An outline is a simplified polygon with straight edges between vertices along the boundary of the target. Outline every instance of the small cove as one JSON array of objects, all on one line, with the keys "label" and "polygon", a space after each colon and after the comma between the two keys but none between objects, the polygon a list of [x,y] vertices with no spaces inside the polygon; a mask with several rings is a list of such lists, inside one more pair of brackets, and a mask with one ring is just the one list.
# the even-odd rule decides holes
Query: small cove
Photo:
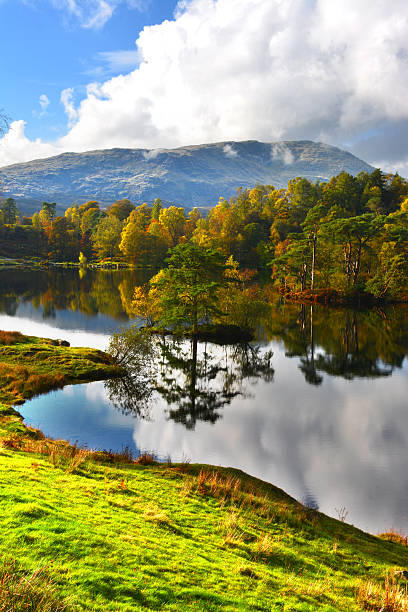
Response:
[{"label": "small cove", "polygon": [[[405,464],[408,439],[407,393],[408,389],[406,310],[395,307],[385,312],[330,311],[323,309],[290,305],[277,307],[271,320],[260,322],[260,339],[250,350],[199,344],[197,369],[202,375],[192,402],[189,374],[190,342],[175,347],[178,367],[162,360],[159,375],[153,381],[156,386],[141,412],[132,411],[122,394],[119,398],[102,382],[71,386],[34,399],[19,408],[27,422],[42,429],[48,436],[65,438],[91,448],[119,449],[129,445],[137,455],[139,450],[154,451],[161,460],[169,456],[175,461],[188,457],[191,461],[233,466],[273,483],[298,499],[333,516],[343,507],[348,512],[347,521],[375,533],[391,528],[408,531],[408,486]],[[106,348],[110,332],[129,321],[126,301],[134,282],[130,275],[110,273],[101,280],[91,271],[85,288],[76,280],[77,270],[64,271],[65,294],[61,287],[60,271],[51,271],[39,280],[35,271],[7,280],[7,291],[1,297],[0,328],[68,340],[74,345]],[[164,392],[160,380],[178,381],[170,395]]]}]

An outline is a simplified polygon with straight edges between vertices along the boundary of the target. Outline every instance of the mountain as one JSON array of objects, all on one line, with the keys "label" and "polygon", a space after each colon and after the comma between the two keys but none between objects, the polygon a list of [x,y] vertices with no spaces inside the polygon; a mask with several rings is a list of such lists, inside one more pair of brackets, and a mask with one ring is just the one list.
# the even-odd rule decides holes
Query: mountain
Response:
[{"label": "mountain", "polygon": [[281,187],[286,186],[289,179],[298,176],[303,176],[315,181],[324,181],[344,170],[354,175],[362,171],[372,172],[372,167],[351,154],[336,147],[310,141],[291,141],[272,143],[253,141],[235,142],[231,141],[170,149],[120,149],[100,150],[81,153],[66,153],[52,157],[0,168],[0,187],[3,197],[11,196],[16,199],[21,210],[29,214],[38,209],[42,201],[56,201],[60,208],[94,199],[106,206],[119,198],[127,198],[136,204],[153,201],[157,196],[167,204],[174,203],[182,204],[188,208],[195,206],[208,207],[216,204],[220,196],[226,198],[235,195],[238,187],[249,187],[259,183]]}]

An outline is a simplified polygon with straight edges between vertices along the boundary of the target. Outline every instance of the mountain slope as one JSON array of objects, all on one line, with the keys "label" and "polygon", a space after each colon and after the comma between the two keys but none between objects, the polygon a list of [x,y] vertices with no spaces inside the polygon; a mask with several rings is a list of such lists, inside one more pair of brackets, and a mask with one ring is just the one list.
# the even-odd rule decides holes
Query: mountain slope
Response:
[{"label": "mountain slope", "polygon": [[167,203],[172,202],[180,203],[189,208],[195,205],[212,207],[221,196],[228,198],[235,194],[239,186],[248,187],[257,183],[272,184],[276,187],[286,186],[289,179],[298,176],[304,176],[312,180],[326,180],[344,170],[354,175],[362,171],[373,171],[371,166],[349,153],[333,146],[309,141],[291,141],[275,143],[263,143],[256,141],[244,141],[188,146],[175,149],[117,149],[94,151],[83,153],[66,153],[53,157],[0,168],[0,185],[3,196],[14,196],[23,207],[31,212],[44,200],[54,201],[63,206],[95,199],[104,205],[125,197],[136,203],[153,201],[158,196]]}]

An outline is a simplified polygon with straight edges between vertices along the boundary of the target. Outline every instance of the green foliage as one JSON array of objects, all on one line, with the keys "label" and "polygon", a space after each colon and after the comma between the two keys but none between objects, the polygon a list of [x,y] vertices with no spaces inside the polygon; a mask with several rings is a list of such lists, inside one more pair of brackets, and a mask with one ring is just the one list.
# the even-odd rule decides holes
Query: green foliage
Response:
[{"label": "green foliage", "polygon": [[[117,201],[108,208],[106,214],[94,200],[65,210],[65,221],[55,217],[55,204],[44,202],[42,210],[22,225],[17,224],[17,213],[9,210],[10,198],[3,203],[0,218],[0,254],[17,257],[30,255],[55,260],[76,261],[81,250],[87,258],[114,259],[138,267],[159,268],[163,265],[168,249],[191,242],[201,247],[219,252],[227,260],[231,255],[242,269],[257,270],[261,276],[271,275],[275,284],[290,295],[299,291],[321,291],[327,289],[355,295],[368,293],[382,299],[404,299],[408,294],[408,279],[405,272],[404,254],[408,246],[408,181],[397,175],[385,174],[378,169],[370,173],[361,173],[355,177],[345,171],[324,183],[314,183],[303,177],[291,178],[286,189],[265,185],[257,185],[251,189],[239,189],[236,196],[227,201],[221,197],[217,205],[203,218],[197,208],[186,214],[183,208],[175,206],[164,207],[158,198],[153,205],[143,204],[135,208],[127,199]],[[388,247],[383,250],[383,244],[395,242],[395,259]],[[384,283],[380,282],[386,268],[391,271]]]},{"label": "green foliage", "polygon": [[95,249],[101,259],[108,257],[112,259],[117,253],[119,251],[118,246],[122,230],[122,223],[119,217],[111,213],[111,216],[104,217],[99,223],[92,237],[92,241]]},{"label": "green foliage", "polygon": [[107,208],[108,215],[116,217],[120,221],[124,221],[136,207],[127,199],[123,199],[115,202]]},{"label": "green foliage", "polygon": [[223,258],[220,253],[212,249],[200,247],[193,243],[185,243],[171,249],[167,268],[161,270],[150,282],[156,297],[160,312],[160,320],[164,325],[173,328],[186,327],[192,329],[193,333],[197,332],[199,320],[204,320],[208,321],[212,314],[219,312],[217,306],[217,291],[221,285],[224,269]]},{"label": "green foliage", "polygon": [[12,197],[7,197],[1,204],[1,209],[4,223],[9,224],[13,224],[17,222],[19,215],[19,211],[16,202]]}]

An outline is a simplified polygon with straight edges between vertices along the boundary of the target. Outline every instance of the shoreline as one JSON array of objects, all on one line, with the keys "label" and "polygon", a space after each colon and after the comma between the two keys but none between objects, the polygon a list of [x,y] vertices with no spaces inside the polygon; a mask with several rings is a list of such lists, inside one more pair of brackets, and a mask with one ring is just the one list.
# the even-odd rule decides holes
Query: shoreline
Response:
[{"label": "shoreline", "polygon": [[[380,538],[305,506],[275,486],[236,469],[202,464],[176,463],[156,463],[152,455],[145,453],[135,460],[126,448],[122,453],[82,449],[65,441],[46,438],[41,431],[26,426],[15,406],[32,396],[30,389],[22,387],[5,395],[3,385],[0,403],[0,530],[0,558],[10,559],[11,550],[17,574],[36,571],[40,563],[59,598],[77,610],[113,610],[123,612],[151,609],[186,610],[192,607],[202,611],[223,609],[264,610],[343,610],[380,609],[392,588],[402,598],[403,592],[397,579],[386,577],[408,565],[408,550],[405,539],[392,532]],[[0,344],[0,374],[6,363],[21,369],[21,358],[37,360],[37,376],[58,362],[60,373],[65,372],[65,384],[95,380],[108,371],[119,376],[120,371],[101,350],[73,349],[55,341],[5,331],[11,344]],[[92,369],[96,363],[102,367],[98,374]],[[80,361],[73,366],[73,355]],[[46,590],[48,583],[37,587]],[[50,390],[44,386],[38,393]]]}]

